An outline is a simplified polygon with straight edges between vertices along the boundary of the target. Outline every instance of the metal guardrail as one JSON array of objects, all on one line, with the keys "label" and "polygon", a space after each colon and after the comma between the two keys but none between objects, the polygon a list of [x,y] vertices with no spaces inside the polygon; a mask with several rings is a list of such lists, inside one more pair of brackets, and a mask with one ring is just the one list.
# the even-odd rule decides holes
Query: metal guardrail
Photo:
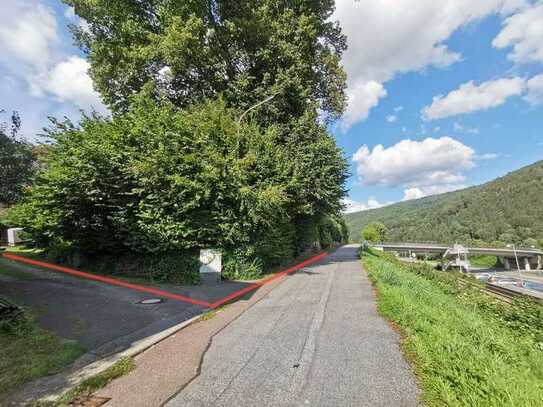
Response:
[{"label": "metal guardrail", "polygon": [[[376,242],[369,245],[386,246],[388,245],[393,246],[422,246],[445,247],[453,247],[455,243],[446,242],[414,241],[405,241],[401,242]],[[516,246],[516,251],[526,251],[543,252],[543,250],[538,248],[523,246]],[[479,246],[476,248],[483,249],[508,250],[508,247],[503,247]],[[467,247],[464,243],[463,245]]]},{"label": "metal guardrail", "polygon": [[[511,303],[517,298],[528,298],[538,302],[543,302],[541,298],[533,296],[529,294],[510,289],[505,287],[490,283],[486,283],[480,290],[494,297],[507,303]],[[460,286],[466,286],[469,282],[459,279]]]}]

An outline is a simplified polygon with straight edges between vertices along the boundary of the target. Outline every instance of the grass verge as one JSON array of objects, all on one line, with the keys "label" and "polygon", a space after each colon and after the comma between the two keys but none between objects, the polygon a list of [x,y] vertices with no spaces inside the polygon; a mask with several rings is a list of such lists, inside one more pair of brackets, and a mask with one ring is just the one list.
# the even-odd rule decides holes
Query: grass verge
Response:
[{"label": "grass verge", "polygon": [[480,292],[476,281],[461,286],[457,281],[463,277],[457,274],[438,272],[425,265],[403,265],[391,256],[374,252],[362,252],[362,261],[378,292],[378,306],[381,314],[400,328],[404,338],[402,347],[420,380],[423,401],[430,406],[541,406],[543,398],[543,305],[527,300],[520,300],[509,306]]},{"label": "grass verge", "polygon": [[62,339],[38,327],[33,320],[31,316],[23,315],[14,322],[8,324],[4,323],[0,324],[0,400],[9,392],[31,380],[56,373],[72,363],[77,357],[83,353],[84,349],[75,342]]},{"label": "grass verge", "polygon": [[119,360],[114,364],[103,372],[84,380],[74,388],[66,393],[56,401],[46,402],[36,402],[33,407],[65,407],[73,405],[84,405],[85,401],[94,393],[108,384],[112,381],[131,372],[135,367],[133,359],[129,357],[126,357]]}]

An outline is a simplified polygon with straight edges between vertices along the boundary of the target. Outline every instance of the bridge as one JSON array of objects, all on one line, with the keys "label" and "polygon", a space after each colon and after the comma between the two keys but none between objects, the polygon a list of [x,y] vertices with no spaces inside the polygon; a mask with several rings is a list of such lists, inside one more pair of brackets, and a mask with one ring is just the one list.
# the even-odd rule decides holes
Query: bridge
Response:
[{"label": "bridge", "polygon": [[543,250],[535,248],[518,248],[514,249],[506,248],[496,248],[466,247],[457,244],[453,245],[425,243],[383,243],[369,244],[370,246],[380,250],[414,254],[436,254],[441,256],[442,260],[450,260],[448,266],[462,268],[468,270],[470,266],[468,256],[473,255],[490,255],[498,257],[506,269],[516,268],[516,263],[518,258],[519,267],[527,271],[543,268]]}]

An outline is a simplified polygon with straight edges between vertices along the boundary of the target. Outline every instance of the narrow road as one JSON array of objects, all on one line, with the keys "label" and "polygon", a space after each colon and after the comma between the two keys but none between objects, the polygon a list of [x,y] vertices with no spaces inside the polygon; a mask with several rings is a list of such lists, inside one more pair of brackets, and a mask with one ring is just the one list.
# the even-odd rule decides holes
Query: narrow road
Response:
[{"label": "narrow road", "polygon": [[345,246],[319,263],[290,276],[274,290],[215,336],[202,362],[200,374],[168,402],[168,406],[412,406],[417,405],[418,390],[412,373],[398,348],[399,337],[377,313],[374,294],[369,281],[356,256],[356,247]]}]

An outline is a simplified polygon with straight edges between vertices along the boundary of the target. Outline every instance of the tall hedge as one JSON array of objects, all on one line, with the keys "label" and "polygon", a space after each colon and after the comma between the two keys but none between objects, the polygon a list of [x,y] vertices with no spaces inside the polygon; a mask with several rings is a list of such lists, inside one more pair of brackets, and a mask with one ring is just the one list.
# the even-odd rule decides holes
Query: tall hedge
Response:
[{"label": "tall hedge", "polygon": [[338,213],[346,171],[346,161],[324,128],[316,124],[313,117],[302,117],[287,133],[274,126],[263,129],[250,123],[238,125],[235,114],[219,99],[182,110],[165,101],[157,103],[144,92],[134,98],[128,111],[112,119],[95,116],[84,117],[78,127],[69,122],[57,122],[48,134],[53,142],[45,159],[45,164],[25,202],[11,211],[10,219],[28,230],[39,244],[50,247],[61,246],[86,254],[127,252],[155,254],[197,249],[203,247],[220,247],[227,251],[245,247],[266,266],[278,264],[305,249],[297,244],[298,232],[296,226],[304,219],[321,219],[326,213]]}]

